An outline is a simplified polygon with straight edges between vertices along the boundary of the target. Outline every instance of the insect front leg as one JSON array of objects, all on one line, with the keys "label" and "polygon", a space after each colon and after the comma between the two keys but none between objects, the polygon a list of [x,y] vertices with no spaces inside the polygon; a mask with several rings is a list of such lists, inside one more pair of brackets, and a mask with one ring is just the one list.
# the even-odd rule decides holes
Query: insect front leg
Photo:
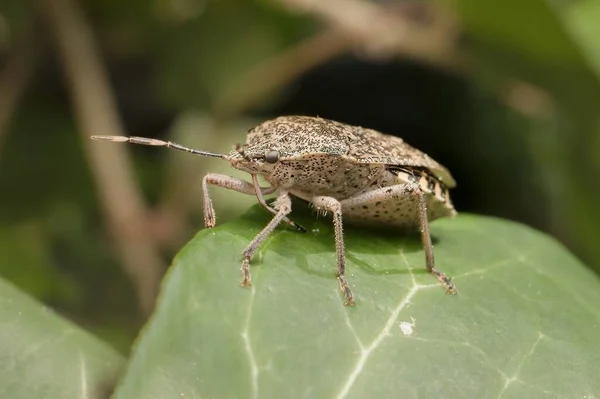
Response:
[{"label": "insect front leg", "polygon": [[[203,210],[205,226],[210,228],[215,226],[216,221],[214,208],[213,208],[208,189],[209,184],[218,186],[246,194],[252,195],[256,195],[260,203],[269,211],[275,215],[277,211],[267,204],[264,200],[263,195],[267,195],[276,191],[278,187],[260,187],[257,180],[254,183],[255,177],[253,174],[253,184],[243,180],[226,175],[211,173],[204,176],[202,183],[203,201]],[[305,232],[306,230],[301,226],[292,221],[286,217],[284,221],[299,230]]]},{"label": "insect front leg", "polygon": [[[222,187],[250,195],[255,195],[255,188],[253,184],[240,179],[225,175],[212,173],[207,173],[202,180],[203,204],[203,211],[205,226],[210,228],[215,226],[216,219],[214,210],[207,186],[210,184]],[[263,194],[269,194],[274,192],[278,188],[274,187],[263,188],[259,187]]]},{"label": "insect front leg", "polygon": [[356,207],[381,203],[388,201],[392,201],[408,197],[411,202],[416,201],[416,206],[418,225],[420,231],[422,244],[425,252],[427,270],[437,278],[444,286],[447,293],[455,294],[457,290],[451,279],[442,272],[436,269],[434,259],[433,247],[429,230],[427,199],[426,195],[420,187],[414,183],[406,183],[377,189],[342,201],[341,203],[343,207]]},{"label": "insect front leg", "polygon": [[260,245],[286,217],[291,211],[291,200],[288,193],[285,191],[281,190],[279,195],[274,203],[275,209],[278,211],[271,221],[265,227],[250,243],[243,252],[243,257],[241,269],[242,277],[241,286],[251,286],[250,265],[250,260]]},{"label": "insect front leg", "polygon": [[341,291],[344,293],[344,304],[347,306],[354,306],[355,304],[354,298],[345,276],[345,259],[343,234],[342,207],[339,201],[331,197],[319,196],[313,198],[311,202],[317,210],[331,212],[333,216],[334,229],[337,259],[337,265],[338,269],[337,274],[337,278],[339,282]]},{"label": "insect front leg", "polygon": [[[256,174],[252,174],[252,179],[255,190],[256,196],[260,204],[273,214],[276,215],[278,211],[272,207],[268,204],[266,202],[263,196],[264,193],[258,182],[258,178]],[[286,217],[284,221],[294,227],[298,230],[302,232],[308,231],[302,226],[294,222]]]}]

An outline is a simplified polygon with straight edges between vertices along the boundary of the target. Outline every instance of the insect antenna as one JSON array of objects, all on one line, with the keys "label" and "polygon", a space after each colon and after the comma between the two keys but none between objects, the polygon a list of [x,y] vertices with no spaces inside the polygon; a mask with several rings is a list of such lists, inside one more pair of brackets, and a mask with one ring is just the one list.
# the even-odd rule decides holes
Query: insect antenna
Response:
[{"label": "insect antenna", "polygon": [[97,136],[91,136],[91,139],[96,140],[101,140],[121,143],[122,142],[152,146],[162,146],[179,150],[202,156],[224,158],[225,154],[220,154],[189,148],[173,142],[141,137],[131,136],[109,136],[99,135]]}]

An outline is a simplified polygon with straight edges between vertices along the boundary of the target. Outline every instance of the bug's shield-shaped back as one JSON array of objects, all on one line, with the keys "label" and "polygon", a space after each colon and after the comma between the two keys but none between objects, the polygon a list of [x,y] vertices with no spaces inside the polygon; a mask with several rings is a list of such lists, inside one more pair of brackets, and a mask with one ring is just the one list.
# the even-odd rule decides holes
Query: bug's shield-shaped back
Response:
[{"label": "bug's shield-shaped back", "polygon": [[347,134],[348,126],[341,123],[320,118],[310,118],[310,123],[307,123],[307,117],[293,116],[278,118],[264,123],[250,130],[248,134],[246,152],[260,154],[273,150],[278,150],[281,160],[296,160],[320,155],[345,156],[350,153],[350,141]]},{"label": "bug's shield-shaped back", "polygon": [[353,136],[354,140],[350,142],[350,155],[354,157],[356,162],[363,164],[381,164],[397,166],[406,166],[424,168],[428,170],[449,188],[455,187],[456,183],[450,173],[446,168],[435,161],[426,154],[411,146],[398,137],[386,135],[374,130],[356,127]]}]

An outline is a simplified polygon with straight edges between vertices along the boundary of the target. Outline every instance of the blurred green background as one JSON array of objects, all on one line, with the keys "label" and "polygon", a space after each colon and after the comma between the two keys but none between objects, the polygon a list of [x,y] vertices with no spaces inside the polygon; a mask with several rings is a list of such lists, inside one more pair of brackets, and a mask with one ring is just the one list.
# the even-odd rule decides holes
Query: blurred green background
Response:
[{"label": "blurred green background", "polygon": [[[126,352],[149,312],[161,275],[178,249],[202,227],[200,179],[207,171],[231,173],[227,164],[162,149],[91,142],[87,137],[93,134],[128,134],[166,139],[209,151],[226,151],[245,138],[246,130],[266,119],[283,114],[316,115],[399,135],[449,168],[458,182],[452,197],[459,212],[476,212],[521,221],[559,238],[594,271],[600,271],[600,68],[600,1],[489,0],[403,1],[330,0],[319,2],[304,0],[3,0],[0,4],[0,275]],[[220,224],[242,213],[255,199],[215,188],[211,191]]]}]

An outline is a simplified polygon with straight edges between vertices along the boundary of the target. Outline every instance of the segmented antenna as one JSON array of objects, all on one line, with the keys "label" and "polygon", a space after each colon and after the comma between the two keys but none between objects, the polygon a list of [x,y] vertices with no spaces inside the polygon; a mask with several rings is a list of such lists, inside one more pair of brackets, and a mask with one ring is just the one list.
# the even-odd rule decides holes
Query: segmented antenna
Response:
[{"label": "segmented antenna", "polygon": [[143,145],[154,146],[162,146],[179,150],[202,156],[224,158],[226,155],[189,148],[173,142],[142,137],[130,136],[132,137],[122,136],[110,136],[98,135],[96,136],[91,136],[91,139],[96,140],[101,140],[115,142],[124,142]]}]

